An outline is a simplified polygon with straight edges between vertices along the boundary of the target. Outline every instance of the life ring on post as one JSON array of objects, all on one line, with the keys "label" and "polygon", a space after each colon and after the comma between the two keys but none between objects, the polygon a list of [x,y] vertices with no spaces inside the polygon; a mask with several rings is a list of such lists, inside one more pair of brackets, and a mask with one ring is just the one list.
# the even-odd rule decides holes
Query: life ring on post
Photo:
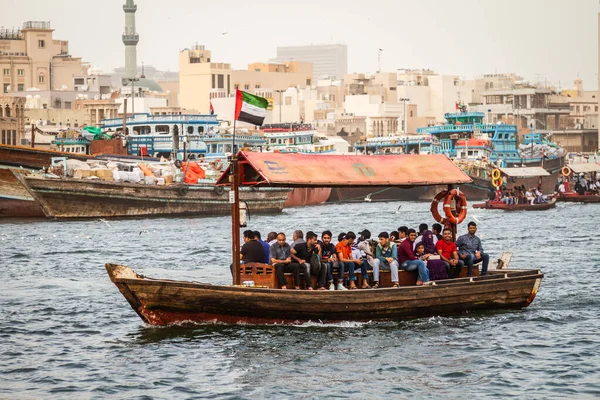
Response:
[{"label": "life ring on post", "polygon": [[561,171],[563,176],[567,176],[571,175],[572,171],[569,166],[564,166]]},{"label": "life ring on post", "polygon": [[223,167],[223,163],[221,159],[219,158],[217,158],[214,162],[214,167],[216,170],[221,171]]},{"label": "life ring on post", "polygon": [[491,174],[492,180],[497,180],[501,178],[501,171],[498,169],[494,169]]},{"label": "life ring on post", "polygon": [[495,188],[499,188],[501,187],[503,183],[503,180],[500,176],[500,178],[492,180],[492,184]]},{"label": "life ring on post", "polygon": [[[444,211],[448,221],[453,224],[459,224],[465,220],[467,213],[467,203],[465,195],[457,189],[452,189],[446,196],[444,200]],[[450,204],[453,199],[456,199],[457,209],[460,207],[460,211],[457,216],[454,215]]]},{"label": "life ring on post", "polygon": [[441,224],[446,224],[447,220],[441,216],[438,210],[438,204],[441,200],[445,198],[448,193],[448,191],[444,191],[437,193],[431,204],[430,210],[433,217],[435,221]]}]

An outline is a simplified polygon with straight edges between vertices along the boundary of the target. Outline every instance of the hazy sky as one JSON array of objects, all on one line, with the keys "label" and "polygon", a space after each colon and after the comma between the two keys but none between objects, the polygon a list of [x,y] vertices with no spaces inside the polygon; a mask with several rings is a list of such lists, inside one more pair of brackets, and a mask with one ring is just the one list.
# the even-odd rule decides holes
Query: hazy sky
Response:
[{"label": "hazy sky", "polygon": [[[349,72],[372,72],[376,70],[378,49],[382,48],[382,70],[392,72],[400,68],[428,68],[442,73],[471,78],[487,73],[515,72],[531,81],[545,81],[568,88],[578,74],[584,81],[584,89],[596,89],[598,78],[598,0],[394,0],[382,1],[328,0],[277,1],[223,0],[137,0],[136,22],[140,40],[138,47],[138,65],[143,61],[160,69],[178,71],[178,51],[196,43],[205,45],[211,50],[214,62],[231,62],[234,68],[245,68],[248,63],[267,60],[276,56],[276,46],[333,43],[344,43],[348,45]],[[124,64],[124,47],[121,41],[124,24],[123,0],[0,0],[0,24],[6,28],[17,27],[25,20],[50,20],[55,31],[55,38],[69,41],[71,55],[78,56],[107,72]]]}]

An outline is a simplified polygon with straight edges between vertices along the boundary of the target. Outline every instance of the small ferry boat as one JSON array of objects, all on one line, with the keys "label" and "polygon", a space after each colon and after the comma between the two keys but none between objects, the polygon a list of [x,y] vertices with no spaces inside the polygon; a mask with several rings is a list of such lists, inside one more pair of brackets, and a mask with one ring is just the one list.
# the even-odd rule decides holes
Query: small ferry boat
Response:
[{"label": "small ferry boat", "polygon": [[572,163],[562,169],[563,179],[567,190],[564,192],[557,192],[557,200],[563,202],[594,203],[600,203],[600,196],[597,190],[592,191],[586,190],[581,193],[571,189],[575,189],[575,185],[570,181],[571,179],[577,180],[579,176],[583,177],[587,174],[594,176],[600,171],[600,165],[593,163]]},{"label": "small ferry boat", "polygon": [[[416,280],[401,279],[403,286],[369,290],[302,291],[276,289],[274,267],[266,264],[240,264],[238,256],[240,247],[238,203],[234,200],[232,214],[232,249],[234,286],[150,278],[139,274],[127,266],[111,263],[105,265],[109,277],[142,320],[151,325],[162,325],[207,322],[268,324],[273,323],[293,323],[307,321],[350,321],[395,320],[437,315],[454,315],[477,310],[516,309],[527,307],[535,298],[543,276],[540,270],[491,270],[486,276],[441,280],[420,286],[413,285]],[[452,185],[468,183],[471,179],[444,155],[382,156],[333,155],[328,157],[295,154],[241,152],[234,157],[228,169],[219,179],[218,184],[228,185],[231,179],[231,189],[237,198],[238,185],[249,185],[262,190],[262,186],[279,187],[312,187],[329,186],[333,187],[447,185],[452,197],[457,194]],[[461,222],[466,212],[466,200],[462,204],[459,219],[453,218],[454,222]],[[242,278],[253,281],[242,285]],[[449,222],[456,233],[456,224]]]}]

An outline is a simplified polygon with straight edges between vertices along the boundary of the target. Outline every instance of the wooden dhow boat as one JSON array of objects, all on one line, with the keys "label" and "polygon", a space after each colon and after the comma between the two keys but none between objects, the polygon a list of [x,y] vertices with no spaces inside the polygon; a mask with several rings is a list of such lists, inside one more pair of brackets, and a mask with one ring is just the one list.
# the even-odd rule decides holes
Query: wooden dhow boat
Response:
[{"label": "wooden dhow boat", "polygon": [[480,209],[488,209],[510,211],[534,211],[547,210],[556,207],[556,198],[550,198],[547,203],[532,204],[528,203],[516,204],[507,204],[502,201],[493,200],[489,200],[484,203],[473,204],[473,208]]},{"label": "wooden dhow boat", "polygon": [[[491,270],[487,276],[436,281],[422,286],[411,285],[373,290],[326,291],[276,290],[274,267],[262,264],[240,264],[238,257],[233,257],[234,285],[222,285],[149,278],[138,274],[128,266],[109,263],[105,266],[110,278],[143,321],[152,325],[184,324],[194,322],[255,323],[290,323],[302,321],[347,321],[396,320],[435,315],[450,315],[477,310],[512,309],[527,307],[535,297],[543,277],[540,270]],[[401,186],[448,185],[450,195],[456,195],[452,185],[470,182],[470,178],[443,155],[423,155],[402,157],[338,155],[323,157],[292,154],[240,153],[232,158],[229,168],[217,182],[222,185],[230,185],[234,197],[232,204],[232,255],[238,255],[240,250],[239,207],[239,185],[296,187]],[[460,217],[448,218],[459,223],[466,215],[466,206],[463,201],[459,201]],[[242,277],[246,280],[251,279],[260,286],[249,287],[240,284]],[[456,224],[450,223],[451,228],[456,232]]]},{"label": "wooden dhow boat", "polygon": [[[17,174],[19,180],[41,207],[46,217],[60,219],[113,218],[135,217],[178,216],[202,216],[225,215],[230,213],[229,189],[208,184],[189,185],[185,184],[176,184],[165,186],[145,184],[70,178],[49,178],[38,176]],[[250,213],[274,213],[281,212],[287,199],[290,188],[271,188],[259,191],[248,187],[243,189],[242,199],[246,204]]]}]

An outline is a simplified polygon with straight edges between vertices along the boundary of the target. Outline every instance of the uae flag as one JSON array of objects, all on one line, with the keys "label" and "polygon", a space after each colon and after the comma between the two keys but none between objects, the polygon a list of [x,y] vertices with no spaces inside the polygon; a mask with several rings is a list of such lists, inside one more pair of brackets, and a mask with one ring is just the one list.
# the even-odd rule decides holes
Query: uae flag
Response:
[{"label": "uae flag", "polygon": [[268,104],[267,99],[260,97],[238,90],[236,90],[236,96],[235,119],[239,121],[246,122],[258,126],[262,125],[266,115],[266,111]]}]

